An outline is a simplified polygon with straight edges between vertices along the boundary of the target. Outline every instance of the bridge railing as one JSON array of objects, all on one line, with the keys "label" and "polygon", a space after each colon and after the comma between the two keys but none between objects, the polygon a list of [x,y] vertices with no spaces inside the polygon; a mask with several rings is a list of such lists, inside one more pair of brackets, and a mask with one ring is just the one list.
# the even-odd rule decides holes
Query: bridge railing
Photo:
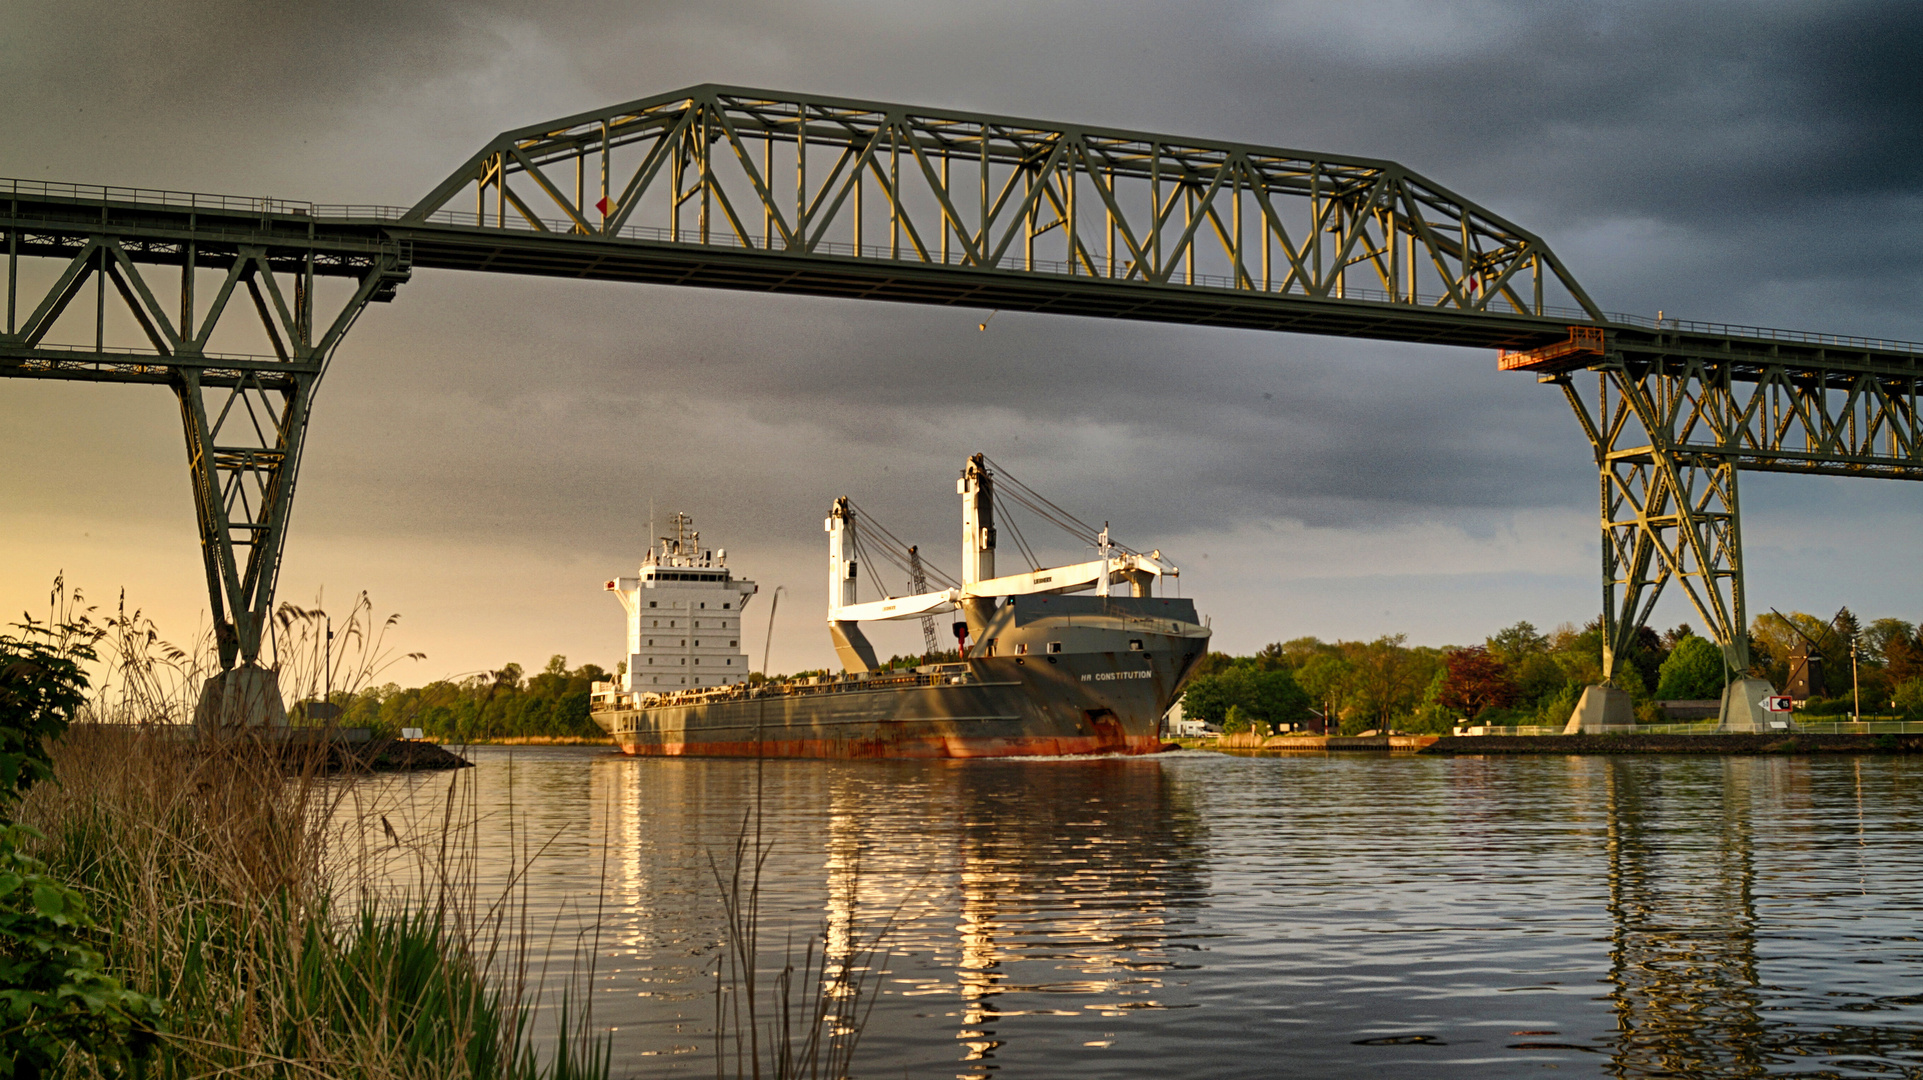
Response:
[{"label": "bridge railing", "polygon": [[1707,322],[1666,317],[1659,319],[1652,317],[1612,312],[1606,314],[1611,323],[1661,331],[1666,330],[1717,337],[1749,338],[1832,346],[1923,354],[1923,343],[1910,341],[1781,329],[1748,325]]},{"label": "bridge railing", "polygon": [[15,196],[70,199],[88,202],[157,205],[177,208],[234,210],[251,212],[314,216],[317,208],[309,202],[268,197],[224,195],[163,189],[76,184],[60,182],[0,178],[0,198]]}]

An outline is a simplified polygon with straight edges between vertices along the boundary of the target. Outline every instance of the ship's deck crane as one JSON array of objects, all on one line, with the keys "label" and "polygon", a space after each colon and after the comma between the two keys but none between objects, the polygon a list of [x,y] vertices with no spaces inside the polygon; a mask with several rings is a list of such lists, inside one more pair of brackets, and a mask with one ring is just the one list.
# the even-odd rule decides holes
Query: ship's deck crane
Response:
[{"label": "ship's deck crane", "polygon": [[[929,591],[925,572],[921,562],[917,545],[911,545],[908,549],[910,568],[909,586],[912,593],[923,594]],[[939,652],[939,641],[933,615],[924,614],[920,619],[924,637],[925,654],[931,656]]]}]

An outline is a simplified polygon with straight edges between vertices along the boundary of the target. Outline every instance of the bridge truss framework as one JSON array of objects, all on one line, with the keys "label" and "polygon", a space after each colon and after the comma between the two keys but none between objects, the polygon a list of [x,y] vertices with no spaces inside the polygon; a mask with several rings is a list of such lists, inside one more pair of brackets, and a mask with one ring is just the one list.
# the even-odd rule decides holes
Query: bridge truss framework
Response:
[{"label": "bridge truss framework", "polygon": [[[358,207],[0,180],[0,233],[6,245],[7,324],[0,338],[0,377],[167,384],[179,400],[222,667],[255,664],[268,620],[313,391],[346,332],[369,303],[388,301],[416,267],[571,277],[1135,319],[1495,348],[1503,369],[1531,371],[1563,389],[1593,449],[1601,483],[1606,681],[1671,580],[1682,587],[1738,674],[1749,668],[1736,476],[1745,469],[1923,480],[1917,396],[1921,345],[1609,315],[1594,303],[1539,237],[1393,162],[853,100],[704,85],[500,134],[412,208]],[[209,350],[242,323],[265,345],[246,355]]]}]

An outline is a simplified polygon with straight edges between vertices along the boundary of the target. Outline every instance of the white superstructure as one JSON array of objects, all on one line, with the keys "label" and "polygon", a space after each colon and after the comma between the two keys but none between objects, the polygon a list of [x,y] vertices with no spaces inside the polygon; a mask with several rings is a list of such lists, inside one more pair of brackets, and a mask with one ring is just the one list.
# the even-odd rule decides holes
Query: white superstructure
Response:
[{"label": "white superstructure", "polygon": [[615,594],[629,614],[627,670],[617,685],[625,693],[658,693],[745,683],[749,672],[747,656],[742,646],[741,611],[758,589],[754,582],[733,578],[726,565],[726,550],[703,549],[691,517],[677,512],[671,520],[672,535],[661,537],[648,553],[637,576],[609,580],[604,587]]}]

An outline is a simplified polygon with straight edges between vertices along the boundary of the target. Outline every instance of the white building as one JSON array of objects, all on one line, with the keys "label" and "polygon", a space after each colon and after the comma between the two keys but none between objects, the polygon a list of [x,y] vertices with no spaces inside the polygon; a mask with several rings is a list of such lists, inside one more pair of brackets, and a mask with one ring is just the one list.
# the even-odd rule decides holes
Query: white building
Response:
[{"label": "white building", "polygon": [[755,582],[735,579],[726,566],[726,551],[703,549],[690,516],[678,513],[671,519],[672,535],[660,537],[658,547],[651,548],[637,575],[608,581],[604,587],[615,594],[629,614],[627,670],[617,687],[626,693],[653,693],[728,685],[747,681],[749,660],[742,646],[741,611],[758,589]]},{"label": "white building", "polygon": [[1165,716],[1165,729],[1166,737],[1203,737],[1213,733],[1204,721],[1185,718],[1182,702],[1179,698]]}]

